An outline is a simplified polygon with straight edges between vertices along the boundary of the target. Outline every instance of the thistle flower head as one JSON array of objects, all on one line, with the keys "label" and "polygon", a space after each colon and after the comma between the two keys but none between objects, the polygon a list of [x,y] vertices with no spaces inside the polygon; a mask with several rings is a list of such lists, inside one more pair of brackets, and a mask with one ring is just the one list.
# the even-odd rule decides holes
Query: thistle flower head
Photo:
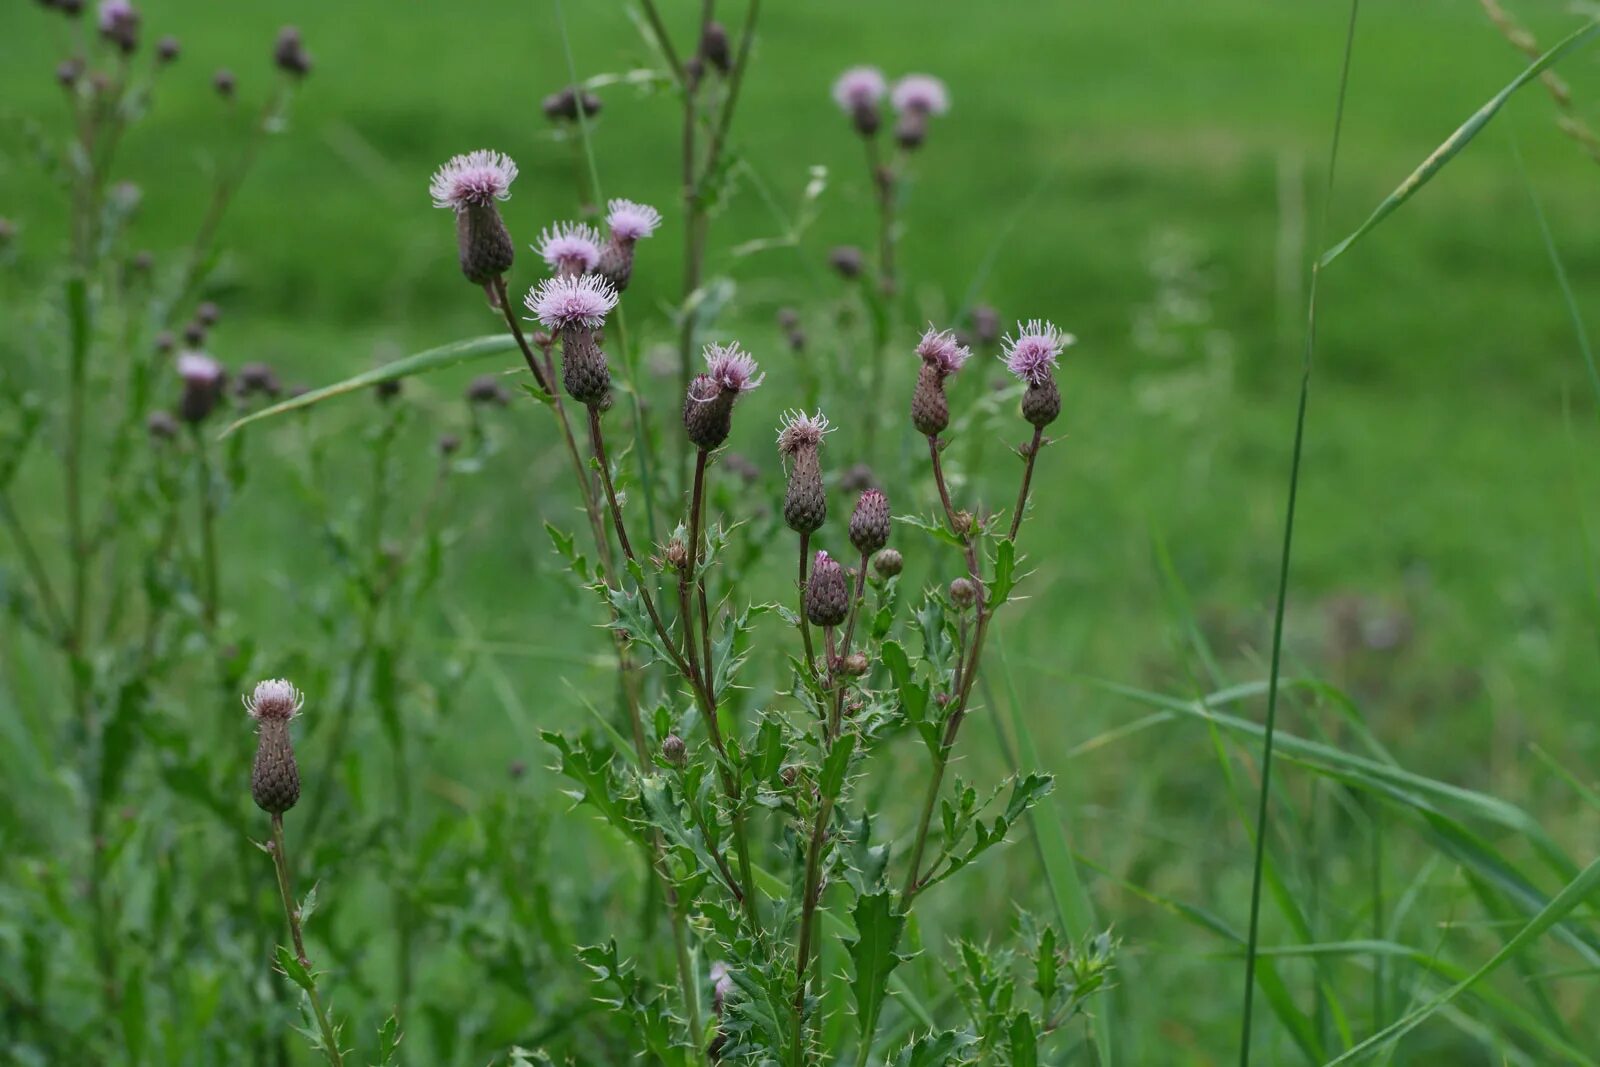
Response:
[{"label": "thistle flower head", "polygon": [[111,33],[128,20],[138,18],[137,12],[130,0],[103,0],[98,9],[97,16],[99,29],[103,33]]},{"label": "thistle flower head", "polygon": [[940,374],[946,376],[956,374],[970,357],[971,350],[959,342],[953,330],[940,331],[930,324],[917,345],[916,351],[923,361],[937,369]]},{"label": "thistle flower head", "polygon": [[454,157],[434,174],[430,183],[430,192],[435,207],[464,211],[470,207],[487,207],[497,200],[509,198],[509,189],[518,172],[517,166],[507,155],[484,149]]},{"label": "thistle flower head", "polygon": [[824,437],[831,429],[827,418],[819,411],[813,416],[799,410],[784,413],[777,440],[780,453],[790,456],[805,448],[815,449],[821,445]]},{"label": "thistle flower head", "polygon": [[198,351],[186,351],[178,355],[176,362],[177,372],[186,385],[196,387],[210,387],[220,383],[224,375],[224,370],[221,364],[210,356]]},{"label": "thistle flower head", "polygon": [[601,236],[595,228],[583,223],[561,222],[548,227],[541,232],[535,249],[550,269],[566,273],[582,274],[591,271],[598,265],[601,255]]},{"label": "thistle flower head", "polygon": [[296,26],[285,26],[278,33],[274,47],[274,63],[285,73],[297,79],[305,77],[311,71],[312,61],[309,53],[305,50],[300,32]]},{"label": "thistle flower head", "polygon": [[624,199],[613,199],[608,202],[607,226],[616,239],[630,242],[651,236],[662,221],[661,215],[654,207]]},{"label": "thistle flower head", "polygon": [[258,682],[252,693],[243,697],[243,703],[250,717],[260,722],[285,722],[297,715],[304,703],[303,694],[286,679],[269,679]]},{"label": "thistle flower head", "polygon": [[1075,342],[1075,336],[1060,330],[1050,322],[1039,320],[1030,320],[1025,323],[1019,322],[1016,336],[1005,338],[1005,350],[1001,357],[1010,372],[1029,384],[1040,384],[1050,376],[1063,349]]},{"label": "thistle flower head", "polygon": [[832,91],[833,97],[838,106],[849,114],[862,108],[871,107],[879,103],[887,91],[887,82],[881,71],[872,66],[858,66],[845,70],[835,82]]},{"label": "thistle flower head", "polygon": [[909,74],[896,81],[891,96],[891,101],[896,111],[903,113],[916,113],[926,115],[942,115],[949,109],[949,99],[947,89],[942,80],[928,74]]},{"label": "thistle flower head", "polygon": [[850,596],[844,569],[825,551],[819,550],[814,557],[804,596],[804,608],[809,621],[814,625],[825,627],[837,626],[846,620]]},{"label": "thistle flower head", "polygon": [[704,356],[707,367],[706,375],[722,393],[740,393],[752,390],[761,384],[766,375],[757,373],[759,365],[735,340],[727,345],[709,344],[705,347]]},{"label": "thistle flower head", "polygon": [[586,274],[574,276],[564,276],[548,279],[529,292],[525,299],[525,305],[546,329],[559,330],[581,325],[593,330],[602,326],[606,316],[617,304],[618,296],[610,282],[596,275]]}]

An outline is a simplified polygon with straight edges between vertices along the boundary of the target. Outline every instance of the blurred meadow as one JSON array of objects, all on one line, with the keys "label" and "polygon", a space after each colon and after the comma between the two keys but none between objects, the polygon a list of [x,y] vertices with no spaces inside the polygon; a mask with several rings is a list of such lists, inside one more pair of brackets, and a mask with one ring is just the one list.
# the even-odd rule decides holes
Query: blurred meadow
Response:
[{"label": "blurred meadow", "polygon": [[[1121,1064],[1223,1064],[1236,1060],[1261,736],[1206,726],[1204,709],[1262,722],[1263,689],[1205,696],[1267,679],[1304,337],[1309,266],[1526,64],[1473,0],[1365,0],[1355,29],[1338,163],[1323,228],[1323,190],[1350,9],[1335,1],[1183,0],[815,3],[768,3],[731,141],[738,160],[715,221],[706,274],[732,281],[714,336],[740,338],[770,376],[740,409],[731,446],[762,471],[742,500],[753,512],[778,506],[783,473],[770,439],[780,410],[805,404],[806,361],[849,356],[831,310],[846,290],[826,264],[835,244],[872,245],[872,192],[858,142],[828,95],[838,71],[857,63],[942,76],[953,98],[910,172],[900,249],[906,301],[940,326],[980,302],[1013,319],[1046,316],[1078,336],[1058,372],[1065,404],[1025,540],[1027,596],[1003,615],[958,770],[980,780],[1008,772],[1019,739],[1058,780],[1055,792],[994,864],[918,914],[917,948],[1005,930],[1018,907],[1051,914],[1063,889],[1040,833],[1068,843],[1097,921],[1120,937],[1115,991],[1102,1004]],[[1430,184],[1324,272],[1288,594],[1263,943],[1280,990],[1254,1012],[1258,1063],[1321,1063],[1480,965],[1571,878],[1543,865],[1545,840],[1587,865],[1600,832],[1600,401],[1533,206],[1541,206],[1582,317],[1594,323],[1600,270],[1600,165],[1557,126],[1550,95],[1532,83]],[[677,104],[665,88],[625,77],[656,62],[624,0],[215,3],[147,0],[147,31],[179,34],[184,50],[122,150],[118,171],[143,190],[129,238],[169,270],[208,200],[212,171],[242,137],[225,112],[260,106],[276,28],[297,24],[316,64],[226,217],[205,295],[222,309],[207,350],[230,367],[257,359],[312,387],[497,326],[457,271],[448,219],[427,199],[427,176],[451,155],[490,145],[515,157],[521,173],[503,212],[519,246],[588,200],[582,147],[540,113],[541,98],[568,83],[568,56],[605,103],[591,130],[603,191],[660,206],[666,222],[640,249],[628,298],[645,403],[676,420],[675,307],[683,258]],[[443,501],[456,536],[409,637],[419,672],[452,679],[450,694],[403,726],[431,739],[404,772],[415,805],[465,820],[520,819],[551,943],[634,931],[638,857],[583,810],[568,812],[540,728],[587,729],[616,688],[610,650],[551,549],[543,523],[578,528],[558,439],[520,391],[507,410],[470,415],[461,394],[475,374],[520,367],[515,354],[406,381],[382,537],[416,523],[434,477],[436,437],[490,422],[496,446]],[[319,701],[339,677],[296,591],[327,579],[326,538],[295,504],[308,421],[349,443],[326,456],[334,498],[370,485],[362,434],[387,411],[365,390],[249,431],[250,478],[217,527],[227,627],[259,673],[297,678],[308,693],[302,759],[320,765]],[[34,162],[37,135],[68,121],[54,70],[69,48],[64,22],[16,0],[0,9],[0,215],[17,226],[0,259],[0,375],[43,365],[28,385],[51,395],[59,302],[46,282],[67,238],[65,194]],[[9,620],[0,641],[0,992],[0,1025],[24,1026],[23,919],[53,857],[68,901],[85,845],[73,809],[82,787],[61,755],[66,673]],[[1500,971],[1386,1052],[1393,1065],[1596,1062],[1600,899],[1589,899],[1534,956]],[[461,922],[432,922],[415,978],[433,1013],[409,1027],[413,1062],[482,1064],[517,1042],[583,1057],[593,1016],[575,958],[541,956],[537,1003],[483,977],[474,886],[460,891]],[[356,715],[336,798],[301,875],[332,890],[321,953],[345,1012],[393,1000],[388,884],[414,868],[340,866],[391,791],[377,716]],[[1400,781],[1381,788],[1282,736],[1330,746],[1522,808],[1542,832],[1529,837]],[[250,734],[240,712],[204,683],[160,691],[162,718],[238,761],[241,805]],[[212,818],[202,805],[158,789],[158,758],[129,768],[120,817],[182,838]],[[11,492],[43,545],[65,537],[60,501],[37,466],[22,469]],[[1598,14],[1592,4],[1507,0],[1546,48]],[[1561,63],[1579,116],[1600,121],[1600,51],[1590,46]],[[916,334],[897,326],[883,408],[902,419]],[[61,976],[52,1010],[68,1030],[86,1018],[86,989]],[[1012,470],[1005,440],[962,454],[962,471]],[[911,530],[895,534],[918,582],[949,579],[917,552]],[[944,974],[926,951],[906,969],[935,1002]],[[797,307],[812,341],[791,354],[775,317]],[[237,74],[240,99],[226,106],[210,88],[218,66]],[[889,793],[878,817],[903,827],[915,798]],[[992,359],[959,387],[976,400],[1000,368]],[[667,24],[687,27],[698,4],[663,0]],[[846,421],[829,447],[847,457],[862,431]],[[66,934],[42,950],[72,958]],[[153,970],[155,989],[188,980]]]}]

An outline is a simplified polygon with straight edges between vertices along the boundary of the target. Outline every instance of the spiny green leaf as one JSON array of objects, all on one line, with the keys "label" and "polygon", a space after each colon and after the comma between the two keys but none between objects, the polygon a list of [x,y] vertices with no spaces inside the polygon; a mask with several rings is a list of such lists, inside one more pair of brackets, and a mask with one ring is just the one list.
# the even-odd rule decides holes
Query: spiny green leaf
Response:
[{"label": "spiny green leaf", "polygon": [[856,1012],[860,1040],[870,1045],[886,995],[889,976],[902,960],[896,950],[904,930],[906,917],[895,909],[894,896],[888,889],[858,897],[851,912],[859,936],[845,943],[854,971],[850,986]]}]

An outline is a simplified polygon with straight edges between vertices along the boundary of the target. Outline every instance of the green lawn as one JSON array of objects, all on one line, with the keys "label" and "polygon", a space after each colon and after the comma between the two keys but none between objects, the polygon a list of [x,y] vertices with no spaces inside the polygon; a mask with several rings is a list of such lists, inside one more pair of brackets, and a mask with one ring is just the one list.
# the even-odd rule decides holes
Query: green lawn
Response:
[{"label": "green lawn", "polygon": [[[1251,852],[1205,728],[1180,720],[1109,738],[1148,710],[1089,684],[1099,678],[1180,696],[1265,676],[1301,353],[1305,285],[1292,265],[1314,251],[1347,9],[1334,1],[1176,0],[769,4],[734,136],[748,172],[714,227],[711,269],[738,284],[722,333],[740,337],[773,374],[737,418],[735,447],[763,464],[762,504],[780,493],[770,428],[801,380],[773,325],[776,308],[797,305],[821,339],[843,288],[823,267],[830,245],[871,242],[870,194],[857,144],[827,95],[834,74],[858,61],[942,75],[955,100],[918,159],[901,248],[912,303],[937,322],[976,297],[1011,318],[1050,317],[1079,336],[1062,373],[1065,442],[1045,455],[1025,548],[1036,574],[998,639],[1082,857],[1100,915],[1125,939],[1117,1011],[1125,1064],[1231,1062],[1242,970],[1223,942],[1118,885],[1126,881],[1245,925]],[[1556,129],[1549,97],[1532,85],[1437,180],[1326,273],[1288,611],[1286,675],[1317,675],[1350,691],[1370,729],[1406,768],[1523,805],[1583,863],[1592,851],[1597,816],[1530,751],[1537,744],[1591,784],[1600,755],[1597,583],[1600,432],[1593,395],[1513,152],[1519,150],[1589,320],[1600,269],[1597,167]],[[539,97],[567,81],[557,10],[551,0],[233,4],[149,0],[146,25],[182,36],[185,52],[126,151],[126,168],[146,194],[135,232],[160,257],[181,246],[206,201],[208,146],[233,144],[208,78],[219,64],[238,72],[242,108],[259,99],[275,26],[297,22],[317,62],[284,135],[269,142],[223,233],[227,252],[210,293],[225,309],[212,351],[229,364],[269,359],[290,379],[322,385],[399,354],[494,330],[494,320],[456,270],[450,220],[428,204],[427,175],[450,154],[489,145],[514,155],[522,170],[505,215],[520,244],[577,208],[578,159],[538,112]],[[451,650],[454,618],[496,645],[434,753],[428,778],[477,788],[515,757],[534,765],[530,794],[555,788],[532,728],[587,715],[557,679],[604,699],[606,644],[561,581],[537,516],[579,523],[555,491],[566,469],[545,423],[517,404],[492,467],[453,498],[464,530],[424,649]],[[1470,0],[1368,0],[1357,29],[1342,148],[1323,246],[1348,232],[1458,124],[1515,75],[1523,63]],[[15,0],[0,15],[0,213],[22,227],[16,265],[0,275],[0,315],[10,317],[63,240],[64,202],[30,164],[23,120],[59,124],[56,23]],[[667,94],[609,86],[594,148],[604,192],[656,203],[668,221],[642,249],[628,301],[636,346],[671,345],[681,252],[675,104]],[[288,425],[256,437],[261,476],[225,518],[227,592],[270,647],[304,646],[272,590],[323,564],[312,540],[272,495],[288,491],[273,458],[294,453]],[[1363,936],[1361,843],[1325,834],[1328,864],[1276,835],[1294,891],[1318,901],[1326,940]],[[1047,906],[1031,845],[1009,851],[1006,875],[950,896],[924,937],[1003,923],[1011,900]],[[564,3],[579,75],[626,72],[650,61],[620,1]],[[396,502],[400,522],[422,495],[432,437],[462,419],[458,390],[477,368],[410,383],[416,498]],[[726,250],[782,229],[763,199],[793,214],[812,166],[828,170],[820,214],[799,246],[734,258]],[[1291,698],[1279,727],[1358,748],[1335,713]],[[1445,863],[1417,908],[1425,931],[1471,897]],[[1592,48],[1562,66],[1584,115],[1600,116],[1600,71]],[[1549,983],[1553,1000],[1592,1037],[1593,977]],[[1003,763],[987,722],[973,722],[963,774],[998,773]],[[1286,803],[1328,816],[1329,798],[1293,763],[1283,767]],[[1563,4],[1518,4],[1546,46],[1576,25]],[[1466,1063],[1462,1049],[1431,1029],[1406,1063]],[[568,834],[553,850],[603,866],[621,850]],[[1415,867],[1406,828],[1395,827],[1393,904]],[[1299,1062],[1288,1039],[1264,1021],[1259,1063]],[[1252,814],[1257,762],[1253,743],[1229,762]],[[356,396],[325,412],[354,433],[374,405]],[[913,337],[905,329],[889,407],[902,405]],[[976,466],[1011,484],[1012,466],[993,443]],[[61,532],[54,501],[38,499],[35,524],[47,540]],[[1461,934],[1460,961],[1480,963],[1498,942]],[[922,480],[889,491],[906,504],[931,502]],[[664,376],[648,395],[668,418],[676,405]],[[1190,621],[1217,663],[1215,683],[1191,640]],[[848,426],[829,445],[841,465],[857,436]],[[698,5],[666,0],[675,27]],[[1269,915],[1265,944],[1292,937]],[[1232,710],[1259,720],[1263,700]]]}]

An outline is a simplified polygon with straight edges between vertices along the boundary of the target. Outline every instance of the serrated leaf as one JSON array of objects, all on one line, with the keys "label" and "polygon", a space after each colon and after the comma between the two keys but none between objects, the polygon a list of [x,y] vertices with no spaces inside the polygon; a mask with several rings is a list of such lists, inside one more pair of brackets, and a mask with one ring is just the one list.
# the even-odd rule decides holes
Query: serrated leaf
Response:
[{"label": "serrated leaf", "polygon": [[858,897],[851,912],[859,936],[854,940],[845,942],[854,969],[850,986],[856,1013],[860,1042],[870,1044],[884,1003],[889,976],[902,960],[896,951],[907,919],[895,909],[894,896],[888,889]]},{"label": "serrated leaf", "polygon": [[278,945],[275,952],[275,960],[280,971],[303,990],[309,993],[315,990],[315,978],[287,946]]},{"label": "serrated leaf", "polygon": [[1013,1017],[1008,1035],[1011,1067],[1038,1067],[1038,1036],[1033,1018],[1029,1012],[1019,1012]]},{"label": "serrated leaf", "polygon": [[1015,541],[1003,540],[997,545],[993,579],[986,583],[988,591],[987,600],[987,608],[991,611],[1006,602],[1016,583],[1016,550]]},{"label": "serrated leaf", "polygon": [[916,1039],[902,1050],[894,1061],[896,1067],[945,1067],[954,1062],[969,1048],[976,1043],[976,1038],[969,1034],[955,1031],[946,1031],[938,1034],[925,1035]]},{"label": "serrated leaf", "polygon": [[819,789],[823,798],[836,798],[842,789],[855,745],[855,735],[847,730],[837,738],[825,758],[819,780]]}]

